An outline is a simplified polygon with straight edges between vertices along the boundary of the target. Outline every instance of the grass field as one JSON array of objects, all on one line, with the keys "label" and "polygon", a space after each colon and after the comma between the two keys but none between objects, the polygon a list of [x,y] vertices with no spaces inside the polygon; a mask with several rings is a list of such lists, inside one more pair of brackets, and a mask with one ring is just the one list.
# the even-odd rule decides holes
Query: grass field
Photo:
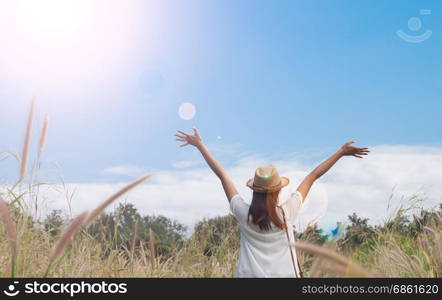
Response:
[{"label": "grass field", "polygon": [[[169,244],[166,252],[162,246],[161,236],[149,228],[143,227],[141,232],[137,221],[124,228],[121,222],[115,222],[111,231],[103,222],[104,218],[100,217],[91,226],[87,226],[89,214],[83,213],[69,223],[64,220],[57,225],[34,221],[19,200],[1,201],[0,209],[3,221],[0,226],[0,268],[2,276],[33,277],[47,276],[52,277],[235,277],[239,246],[239,229],[232,215],[201,221],[191,236]],[[440,210],[431,212],[424,211],[428,216],[424,224],[414,232],[408,227],[404,227],[403,217],[400,216],[376,228],[355,223],[347,228],[342,238],[323,240],[316,230],[308,230],[299,237],[297,247],[300,262],[307,277],[339,277],[343,276],[372,277],[440,277],[442,273],[442,216]]]}]

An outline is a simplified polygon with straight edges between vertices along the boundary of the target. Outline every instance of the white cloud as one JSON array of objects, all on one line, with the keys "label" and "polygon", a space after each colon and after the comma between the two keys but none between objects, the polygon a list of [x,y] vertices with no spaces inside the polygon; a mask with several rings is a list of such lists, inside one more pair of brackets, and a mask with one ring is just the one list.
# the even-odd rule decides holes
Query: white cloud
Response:
[{"label": "white cloud", "polygon": [[[373,223],[386,219],[389,197],[394,189],[394,196],[389,207],[396,207],[401,200],[417,193],[428,198],[425,205],[430,207],[442,202],[442,147],[392,146],[385,145],[372,148],[369,156],[361,160],[353,157],[345,157],[315,184],[310,193],[301,212],[300,219],[301,224],[323,217],[320,224],[328,228],[337,221],[345,221],[348,215],[354,212],[361,216],[370,218]],[[191,228],[195,223],[205,217],[212,217],[229,213],[228,203],[218,180],[208,167],[203,167],[157,172],[151,180],[133,190],[124,198],[118,201],[133,202],[142,214],[161,214],[179,220]],[[294,190],[301,180],[314,166],[305,164],[295,159],[273,160],[269,161],[263,156],[248,156],[239,160],[236,165],[228,170],[244,198],[250,199],[251,193],[245,185],[246,180],[253,176],[255,168],[261,164],[272,163],[278,167],[280,174],[290,178],[291,184],[281,193],[281,199],[285,199],[290,192]],[[66,186],[71,190],[76,190],[72,205],[73,212],[78,213],[85,209],[92,209],[126,183],[104,184],[99,183],[81,184],[70,183]],[[47,208],[67,209],[67,205],[63,198],[62,188],[58,186],[56,191],[52,186],[42,192],[48,200]],[[142,172],[143,168],[120,166],[107,169],[107,174],[132,174]]]},{"label": "white cloud", "polygon": [[147,171],[143,168],[137,166],[131,165],[121,165],[119,166],[115,166],[107,168],[103,170],[102,171],[103,174],[112,175],[125,176],[132,177],[136,177],[146,172]]},{"label": "white cloud", "polygon": [[[442,147],[403,146],[405,145],[392,146],[384,145],[373,148],[371,155],[360,161],[348,158],[344,158],[342,162],[322,180],[330,200],[327,219],[332,220],[355,211],[361,216],[368,217],[375,223],[383,220],[401,204],[406,204],[407,200],[415,194],[426,199],[424,205],[433,206],[442,202]],[[390,204],[391,209],[387,211],[389,204],[389,196],[394,194]]]},{"label": "white cloud", "polygon": [[172,163],[172,166],[175,168],[182,169],[191,167],[195,166],[199,164],[199,162],[195,161],[187,160],[183,160],[181,161],[177,161]]}]

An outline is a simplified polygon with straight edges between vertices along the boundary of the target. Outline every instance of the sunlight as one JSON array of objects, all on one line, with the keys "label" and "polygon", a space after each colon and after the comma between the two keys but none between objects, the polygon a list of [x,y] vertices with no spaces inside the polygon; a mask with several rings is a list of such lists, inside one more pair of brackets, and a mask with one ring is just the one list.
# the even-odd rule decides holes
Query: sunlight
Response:
[{"label": "sunlight", "polygon": [[95,8],[92,1],[60,0],[18,0],[16,3],[16,13],[17,21],[21,23],[23,29],[29,31],[32,35],[41,37],[45,36],[60,37],[65,37],[73,35],[87,25],[88,19],[92,14]]},{"label": "sunlight", "polygon": [[19,0],[0,3],[0,36],[2,40],[2,49],[0,56],[1,73],[23,91],[40,95],[46,92],[64,91],[81,83],[83,89],[101,84],[105,80],[116,80],[124,75],[124,70],[131,67],[129,62],[136,49],[136,40],[140,30],[138,12],[133,4],[126,2],[97,0],[93,1],[85,0]]}]

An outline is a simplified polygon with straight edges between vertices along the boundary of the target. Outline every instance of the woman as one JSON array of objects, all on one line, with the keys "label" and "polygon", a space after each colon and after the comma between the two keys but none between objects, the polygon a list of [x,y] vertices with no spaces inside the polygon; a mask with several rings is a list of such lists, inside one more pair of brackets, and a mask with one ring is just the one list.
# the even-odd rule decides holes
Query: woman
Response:
[{"label": "woman", "polygon": [[280,177],[275,167],[270,165],[260,167],[256,170],[254,178],[247,181],[247,186],[253,190],[252,204],[248,205],[238,193],[236,187],[227,173],[206,147],[197,129],[193,127],[194,135],[178,130],[176,141],[185,142],[179,146],[193,145],[199,150],[207,163],[220,180],[230,204],[231,210],[239,223],[241,232],[240,241],[240,253],[237,273],[237,277],[302,277],[302,273],[297,260],[295,249],[289,245],[294,243],[293,222],[313,183],[333,166],[342,156],[352,156],[361,158],[369,152],[368,148],[352,147],[353,141],[347,142],[334,154],[315,168],[312,172],[307,175],[298,187],[285,202],[279,205],[278,200],[279,193],[282,188],[288,185],[289,179],[285,177]]}]

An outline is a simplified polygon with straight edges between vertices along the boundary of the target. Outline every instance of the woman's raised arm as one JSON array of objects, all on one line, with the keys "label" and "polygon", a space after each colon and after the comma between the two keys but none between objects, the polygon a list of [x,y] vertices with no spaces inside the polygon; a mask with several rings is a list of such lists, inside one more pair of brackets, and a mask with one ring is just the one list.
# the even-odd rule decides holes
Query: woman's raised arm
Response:
[{"label": "woman's raised arm", "polygon": [[304,202],[311,187],[315,181],[329,170],[341,157],[346,156],[352,156],[356,157],[361,158],[366,155],[370,152],[367,147],[356,147],[351,145],[355,142],[353,141],[349,141],[342,146],[338,151],[326,160],[320,164],[310,173],[306,176],[297,189],[301,194]]},{"label": "woman's raised arm", "polygon": [[197,128],[193,128],[194,134],[187,133],[178,129],[176,136],[176,141],[185,142],[179,146],[182,147],[189,145],[195,146],[201,153],[203,157],[209,166],[216,175],[220,180],[222,184],[224,190],[229,202],[234,195],[238,194],[237,190],[232,181],[230,177],[221,165],[209,151],[202,139]]}]

